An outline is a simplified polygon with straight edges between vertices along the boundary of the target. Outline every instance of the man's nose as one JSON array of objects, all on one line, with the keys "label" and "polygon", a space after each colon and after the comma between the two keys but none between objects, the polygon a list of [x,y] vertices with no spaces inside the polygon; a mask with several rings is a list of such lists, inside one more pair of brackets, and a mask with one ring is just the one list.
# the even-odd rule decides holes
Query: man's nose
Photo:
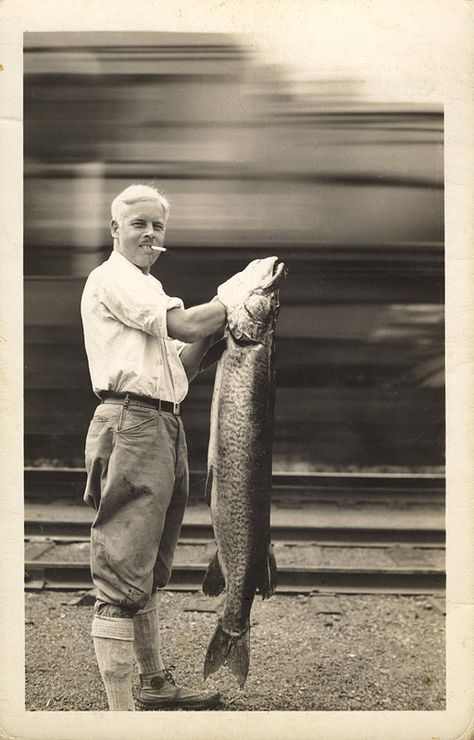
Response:
[{"label": "man's nose", "polygon": [[145,235],[153,237],[154,235],[153,223],[147,223],[145,229]]}]

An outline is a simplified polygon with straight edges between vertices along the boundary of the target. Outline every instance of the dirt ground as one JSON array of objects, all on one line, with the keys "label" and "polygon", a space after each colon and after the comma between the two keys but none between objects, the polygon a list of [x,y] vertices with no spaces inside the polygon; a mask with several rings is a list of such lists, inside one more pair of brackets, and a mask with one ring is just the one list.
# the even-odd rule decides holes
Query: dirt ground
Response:
[{"label": "dirt ground", "polygon": [[[445,618],[431,598],[423,596],[352,595],[348,596],[276,596],[267,601],[256,600],[252,612],[250,674],[242,691],[224,667],[205,684],[222,692],[222,711],[267,710],[345,711],[352,710],[445,710]],[[26,685],[25,708],[31,711],[105,710],[108,706],[95,660],[90,632],[93,607],[70,605],[76,594],[61,592],[26,593],[25,599],[26,661]],[[163,591],[159,595],[163,656],[167,666],[176,666],[175,679],[182,685],[201,685],[204,655],[216,621],[216,601],[201,594]],[[138,685],[138,675],[135,671],[134,686]]]}]

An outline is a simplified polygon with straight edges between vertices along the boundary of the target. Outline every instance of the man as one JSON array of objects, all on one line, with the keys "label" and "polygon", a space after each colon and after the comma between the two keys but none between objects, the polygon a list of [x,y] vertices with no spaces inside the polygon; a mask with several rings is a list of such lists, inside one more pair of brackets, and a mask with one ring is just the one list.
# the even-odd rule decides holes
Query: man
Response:
[{"label": "man", "polygon": [[140,672],[139,707],[146,709],[172,708],[205,709],[218,704],[219,694],[177,687],[161,660],[156,588],[165,586],[169,579],[188,493],[188,466],[185,436],[179,408],[186,395],[189,381],[198,373],[201,357],[226,324],[226,293],[230,304],[235,296],[238,279],[221,285],[220,298],[185,310],[182,299],[167,296],[160,282],[149,273],[162,252],[170,204],[154,187],[134,184],[119,194],[112,203],[111,232],[115,247],[108,260],[90,273],[82,296],[81,309],[86,349],[94,393],[101,399],[88,429],[85,452],[88,479],[84,499],[97,512],[91,530],[91,572],[97,592],[92,628],[95,653],[111,710],[135,710],[131,684],[134,649]]}]

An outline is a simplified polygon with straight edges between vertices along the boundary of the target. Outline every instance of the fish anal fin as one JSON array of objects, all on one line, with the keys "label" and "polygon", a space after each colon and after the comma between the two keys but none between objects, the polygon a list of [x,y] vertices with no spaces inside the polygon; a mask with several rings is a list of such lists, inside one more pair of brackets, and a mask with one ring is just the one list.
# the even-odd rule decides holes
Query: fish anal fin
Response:
[{"label": "fish anal fin", "polygon": [[208,470],[205,486],[205,501],[208,506],[212,505],[211,504],[212,485],[213,481],[213,467],[211,466]]},{"label": "fish anal fin", "polygon": [[263,599],[270,598],[275,592],[277,585],[277,569],[276,560],[273,547],[270,543],[268,550],[267,556],[258,576],[257,585],[258,592],[261,594]]},{"label": "fish anal fin", "polygon": [[207,649],[204,666],[204,677],[206,679],[211,674],[218,670],[221,666],[226,665],[233,675],[237,678],[240,688],[243,688],[247,678],[249,668],[250,656],[250,628],[241,634],[237,635],[230,635],[222,629],[221,623],[219,620],[214,634]]},{"label": "fish anal fin", "polygon": [[204,594],[210,596],[217,596],[225,589],[225,580],[218,558],[217,550],[210,562],[203,581],[202,588]]}]

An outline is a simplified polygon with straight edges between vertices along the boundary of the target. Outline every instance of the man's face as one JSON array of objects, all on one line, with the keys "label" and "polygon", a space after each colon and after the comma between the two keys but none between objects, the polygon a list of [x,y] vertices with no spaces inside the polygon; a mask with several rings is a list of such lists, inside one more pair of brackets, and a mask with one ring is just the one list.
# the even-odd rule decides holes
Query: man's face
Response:
[{"label": "man's face", "polygon": [[161,204],[151,200],[143,201],[130,205],[122,217],[120,224],[115,220],[111,220],[111,234],[117,240],[115,249],[133,264],[140,268],[145,274],[149,273],[151,267],[157,260],[162,252],[151,249],[152,245],[158,247],[163,247],[166,228],[164,210]]}]

